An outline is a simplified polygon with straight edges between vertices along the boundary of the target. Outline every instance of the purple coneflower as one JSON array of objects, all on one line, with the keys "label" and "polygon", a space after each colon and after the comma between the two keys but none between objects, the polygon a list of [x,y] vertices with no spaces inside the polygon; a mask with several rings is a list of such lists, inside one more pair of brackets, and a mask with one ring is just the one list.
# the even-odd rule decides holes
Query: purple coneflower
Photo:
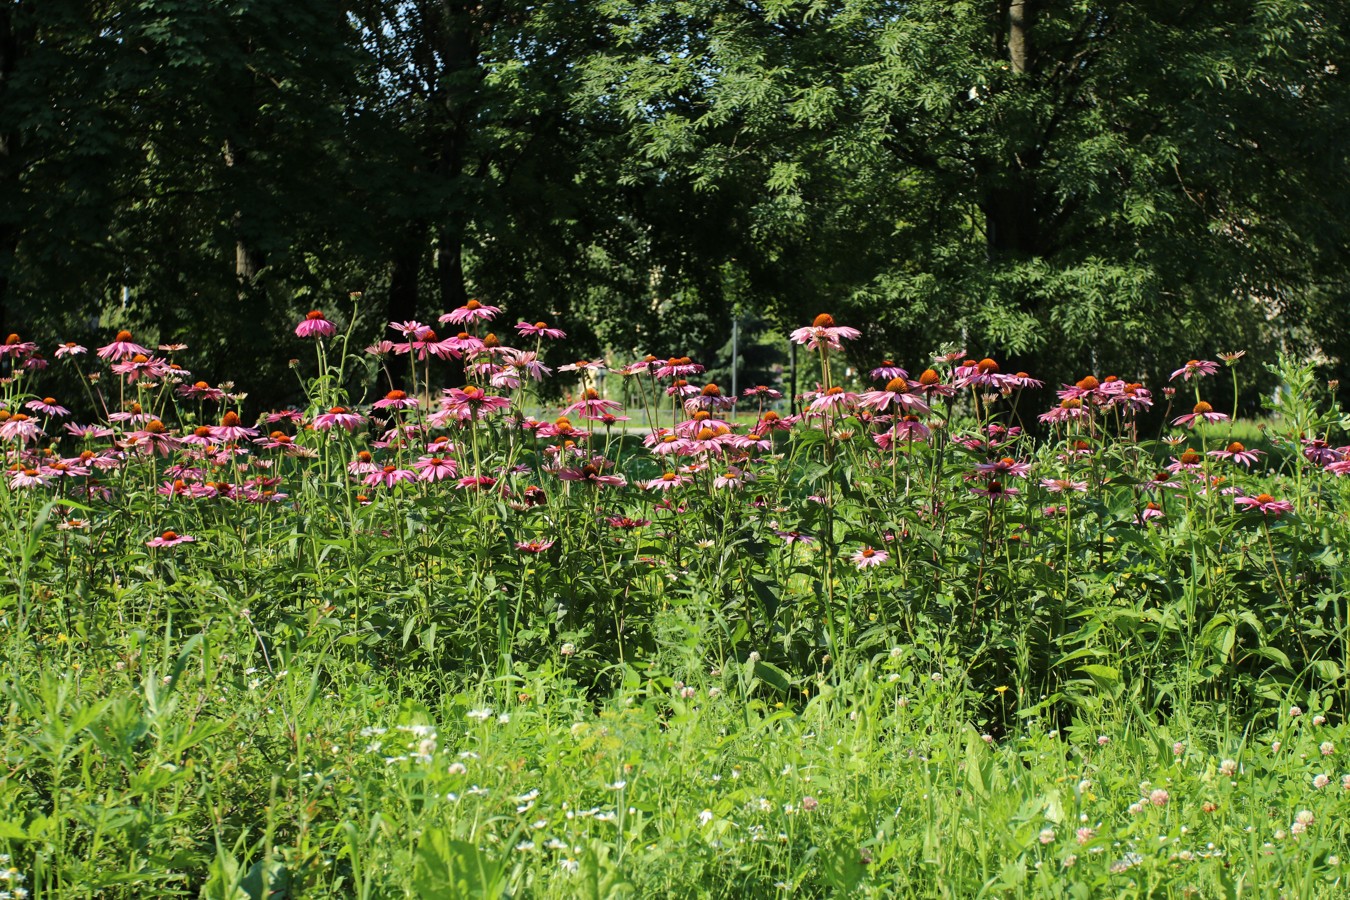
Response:
[{"label": "purple coneflower", "polygon": [[336,326],[327,320],[322,312],[317,310],[312,310],[306,314],[305,318],[296,326],[295,331],[296,337],[307,338],[323,339],[333,337],[336,333]]},{"label": "purple coneflower", "polygon": [[255,428],[243,426],[237,413],[231,410],[226,412],[222,417],[220,425],[211,428],[211,437],[215,440],[221,442],[240,441],[247,440],[257,437],[259,431]]},{"label": "purple coneflower", "polygon": [[851,555],[851,560],[859,570],[880,566],[889,559],[889,553],[884,550],[875,549],[869,546],[864,546]]},{"label": "purple coneflower", "polygon": [[1057,478],[1044,478],[1039,481],[1041,487],[1051,493],[1076,492],[1084,492],[1088,489],[1086,482]]},{"label": "purple coneflower", "polygon": [[47,483],[47,478],[37,469],[17,465],[10,468],[9,473],[9,483],[11,488],[18,489],[37,487],[44,487]]},{"label": "purple coneflower", "polygon": [[816,350],[822,347],[837,351],[842,349],[841,340],[855,340],[861,336],[859,330],[849,327],[835,325],[833,317],[828,314],[819,314],[814,320],[812,326],[796,329],[789,335],[792,342],[807,346],[808,350]]},{"label": "purple coneflower", "polygon": [[363,479],[363,484],[370,486],[383,486],[391,489],[398,483],[404,481],[412,481],[417,479],[417,473],[411,470],[402,469],[392,465],[387,465],[367,474]]},{"label": "purple coneflower", "polygon": [[904,377],[898,376],[889,380],[884,389],[864,392],[859,397],[858,406],[880,412],[892,407],[908,413],[929,411],[928,405],[910,390],[909,384]]},{"label": "purple coneflower", "polygon": [[1294,508],[1289,501],[1276,499],[1268,494],[1262,493],[1252,497],[1239,497],[1235,499],[1235,505],[1247,510],[1255,510],[1266,516],[1278,517],[1291,512]]},{"label": "purple coneflower", "polygon": [[516,542],[515,546],[518,551],[531,554],[540,554],[550,549],[555,544],[555,540],[550,539],[548,540],[533,540],[526,542]]},{"label": "purple coneflower", "polygon": [[133,341],[133,337],[130,331],[122,330],[116,334],[112,343],[98,349],[96,353],[99,358],[116,361],[133,357],[139,354],[149,358],[151,351]]},{"label": "purple coneflower", "polygon": [[341,428],[351,432],[358,430],[366,421],[364,417],[343,407],[335,406],[328,411],[315,417],[313,427],[317,430],[326,431],[335,428]]},{"label": "purple coneflower", "polygon": [[418,401],[415,397],[410,397],[403,390],[392,390],[386,394],[384,398],[374,402],[373,408],[380,409],[395,409],[400,410],[417,408]]},{"label": "purple coneflower", "polygon": [[532,324],[524,322],[519,323],[514,327],[523,336],[533,336],[552,339],[562,339],[567,336],[561,329],[549,327],[546,322],[540,321]]},{"label": "purple coneflower", "polygon": [[874,369],[869,373],[872,380],[879,381],[890,381],[897,378],[902,379],[908,379],[908,375],[905,369],[898,366],[891,360],[884,360],[880,366]]},{"label": "purple coneflower", "polygon": [[9,416],[0,426],[0,439],[17,441],[23,443],[35,441],[42,433],[37,421],[23,413],[16,413]]},{"label": "purple coneflower", "polygon": [[1209,451],[1208,455],[1238,463],[1244,466],[1249,467],[1257,462],[1259,458],[1265,452],[1258,450],[1248,449],[1240,442],[1235,441],[1229,444],[1225,449]]},{"label": "purple coneflower", "polygon": [[473,418],[483,419],[496,410],[504,409],[510,406],[510,400],[503,397],[489,395],[477,386],[471,385],[462,388],[453,388],[445,390],[441,403],[443,412],[461,421],[466,421]]},{"label": "purple coneflower", "polygon": [[595,416],[622,410],[622,405],[616,401],[603,398],[594,388],[586,388],[581,398],[561,411],[564,416],[576,412],[581,412],[587,416]]},{"label": "purple coneflower", "polygon": [[180,535],[173,531],[169,530],[164,532],[160,535],[146,542],[147,547],[155,548],[170,547],[185,543],[195,542],[196,538],[190,535]]},{"label": "purple coneflower", "polygon": [[59,405],[53,397],[46,397],[41,399],[36,399],[29,401],[25,404],[26,408],[54,417],[64,417],[70,414],[69,410]]},{"label": "purple coneflower", "polygon": [[55,355],[57,359],[82,355],[87,352],[87,348],[74,342],[66,342],[57,346],[55,350]]},{"label": "purple coneflower", "polygon": [[464,305],[439,317],[439,322],[443,324],[451,323],[456,324],[463,324],[475,321],[490,321],[501,312],[501,308],[483,304],[475,299],[471,299]]},{"label": "purple coneflower", "polygon": [[1218,364],[1212,361],[1192,359],[1186,362],[1184,366],[1171,374],[1169,381],[1175,381],[1179,376],[1188,381],[1193,377],[1198,377],[1214,375],[1218,372]]},{"label": "purple coneflower", "polygon": [[1010,475],[1021,478],[1027,477],[1030,469],[1030,462],[1019,462],[1009,457],[1004,457],[995,461],[976,465],[975,470],[983,475],[992,476]]},{"label": "purple coneflower", "polygon": [[689,484],[691,480],[685,476],[675,472],[666,472],[660,477],[642,483],[643,489],[651,491],[668,491]]},{"label": "purple coneflower", "polygon": [[1215,411],[1211,405],[1203,400],[1194,405],[1192,413],[1181,416],[1173,420],[1173,425],[1184,425],[1190,427],[1194,427],[1203,421],[1214,423],[1227,421],[1229,417],[1225,414]]},{"label": "purple coneflower", "polygon": [[448,478],[453,480],[457,475],[457,464],[454,460],[437,455],[421,457],[414,465],[418,480],[439,482]]},{"label": "purple coneflower", "polygon": [[858,394],[846,391],[841,387],[835,386],[829,388],[812,400],[808,408],[808,412],[820,412],[840,408],[847,409],[856,406],[859,402],[860,398]]}]

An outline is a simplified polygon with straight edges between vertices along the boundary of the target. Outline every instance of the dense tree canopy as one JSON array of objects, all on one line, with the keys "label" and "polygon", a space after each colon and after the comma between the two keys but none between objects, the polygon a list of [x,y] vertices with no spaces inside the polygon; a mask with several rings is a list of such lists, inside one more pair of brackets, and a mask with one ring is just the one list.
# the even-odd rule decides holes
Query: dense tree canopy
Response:
[{"label": "dense tree canopy", "polygon": [[1054,376],[1092,367],[1153,374],[1197,353],[1283,343],[1346,354],[1349,208],[1344,5],[1323,0],[1098,3],[1087,0],[589,0],[555,5],[508,0],[141,0],[3,0],[0,4],[0,306],[8,327],[73,335],[126,320],[194,338],[206,375],[239,376],[242,363],[265,377],[295,313],[361,291],[361,333],[374,335],[387,319],[427,318],[479,294],[526,318],[566,319],[576,352],[692,353],[717,363],[734,315],[793,324],[826,307],[864,327],[860,362],[895,354],[914,359],[951,340]]}]

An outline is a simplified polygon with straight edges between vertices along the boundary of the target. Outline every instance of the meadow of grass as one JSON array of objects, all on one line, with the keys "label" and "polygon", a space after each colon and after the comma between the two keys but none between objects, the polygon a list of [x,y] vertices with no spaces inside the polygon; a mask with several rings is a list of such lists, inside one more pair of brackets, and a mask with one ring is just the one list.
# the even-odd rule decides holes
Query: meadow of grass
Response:
[{"label": "meadow of grass", "polygon": [[[796,417],[766,388],[739,397],[741,420],[690,359],[642,360],[620,369],[641,401],[624,410],[594,389],[595,362],[576,363],[576,394],[536,420],[550,329],[522,322],[515,350],[486,333],[495,310],[474,303],[443,317],[454,339],[409,322],[364,354],[318,313],[296,328],[315,353],[305,407],[240,419],[241,398],[182,369],[182,348],[147,349],[125,332],[95,354],[64,344],[54,354],[89,390],[81,424],[41,388],[45,363],[35,345],[10,337],[0,425],[8,466],[0,496],[6,588],[0,598],[0,897],[940,896],[1345,897],[1350,768],[1344,719],[1350,646],[1341,558],[1347,535],[1343,414],[1306,365],[1280,362],[1284,391],[1261,425],[1227,420],[1244,360],[1191,361],[1161,390],[1092,375],[1054,391],[987,361],[947,353],[917,377],[882,365],[869,390],[833,379],[849,331],[822,317],[793,336],[821,358],[821,380]],[[369,403],[354,394],[382,365],[404,385]],[[1140,425],[1156,402],[1165,427]]]}]

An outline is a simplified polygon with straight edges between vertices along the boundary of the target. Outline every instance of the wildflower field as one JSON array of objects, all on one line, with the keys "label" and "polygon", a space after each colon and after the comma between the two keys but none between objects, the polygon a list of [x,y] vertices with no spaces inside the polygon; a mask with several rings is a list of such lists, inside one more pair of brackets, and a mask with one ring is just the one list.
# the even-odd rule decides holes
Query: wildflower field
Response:
[{"label": "wildflower field", "polygon": [[[1099,373],[1056,387],[955,349],[910,367],[880,360],[851,376],[841,361],[857,332],[825,315],[792,333],[817,383],[796,404],[770,386],[725,393],[689,358],[557,363],[558,329],[473,301],[430,325],[398,321],[370,348],[316,310],[295,327],[302,406],[248,415],[237,389],[194,379],[189,347],[141,344],[126,330],[100,348],[7,339],[0,408],[4,586],[0,606],[0,899],[31,897],[1131,897],[1350,897],[1350,761],[1346,547],[1350,547],[1349,422],[1309,364],[1225,356],[1181,362],[1167,385],[1145,385]],[[1258,423],[1235,417],[1243,368],[1270,364],[1283,386]],[[58,375],[83,394],[51,397]]]}]

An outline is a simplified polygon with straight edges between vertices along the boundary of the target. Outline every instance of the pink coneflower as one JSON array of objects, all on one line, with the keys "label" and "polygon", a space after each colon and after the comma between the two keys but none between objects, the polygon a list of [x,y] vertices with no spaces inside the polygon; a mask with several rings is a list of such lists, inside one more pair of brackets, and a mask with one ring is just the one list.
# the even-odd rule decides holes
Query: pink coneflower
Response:
[{"label": "pink coneflower", "polygon": [[148,448],[151,453],[157,453],[162,456],[168,456],[171,451],[178,446],[179,441],[171,435],[165,425],[160,421],[156,419],[145,423],[141,429],[128,433],[125,439],[128,446],[140,448]]},{"label": "pink coneflower", "polygon": [[269,450],[281,450],[285,456],[299,458],[314,458],[318,453],[314,450],[295,443],[294,438],[281,431],[272,431],[268,436],[255,439],[262,449]]},{"label": "pink coneflower", "polygon": [[37,421],[23,413],[13,413],[0,426],[0,439],[17,441],[24,443],[34,441],[43,434]]},{"label": "pink coneflower", "polygon": [[61,459],[42,466],[39,471],[45,476],[55,478],[70,478],[85,477],[92,474],[92,469],[84,464],[83,459],[76,458],[72,459]]},{"label": "pink coneflower", "polygon": [[66,423],[63,427],[66,432],[77,439],[86,440],[95,440],[110,437],[115,433],[112,429],[95,424],[85,425],[73,423]]},{"label": "pink coneflower", "polygon": [[1173,425],[1184,425],[1190,427],[1194,427],[1203,421],[1214,423],[1227,421],[1229,417],[1225,414],[1213,410],[1212,406],[1203,400],[1194,405],[1192,413],[1181,416],[1173,420]]},{"label": "pink coneflower", "polygon": [[334,406],[329,411],[315,417],[313,426],[316,430],[325,431],[335,428],[341,428],[353,433],[363,426],[366,420],[363,416],[350,411],[344,407]]},{"label": "pink coneflower", "polygon": [[1020,493],[1018,489],[1004,486],[998,481],[991,480],[983,486],[979,487],[975,487],[971,489],[972,493],[993,500],[1005,499],[1016,495]]},{"label": "pink coneflower", "polygon": [[17,361],[26,358],[36,353],[37,347],[34,342],[22,340],[18,334],[10,334],[0,345],[0,359],[13,356]]},{"label": "pink coneflower", "polygon": [[1294,508],[1289,501],[1276,499],[1268,494],[1262,493],[1252,497],[1239,497],[1235,499],[1235,505],[1247,510],[1255,510],[1266,516],[1278,517],[1291,512]]},{"label": "pink coneflower", "polygon": [[611,516],[606,519],[607,524],[612,528],[620,530],[631,530],[641,528],[651,524],[651,520],[639,519],[633,519],[626,516]]},{"label": "pink coneflower", "polygon": [[956,389],[954,385],[943,383],[940,374],[930,367],[920,374],[919,378],[911,383],[911,387],[931,400],[934,397],[950,397],[954,395]]},{"label": "pink coneflower", "polygon": [[956,388],[982,387],[997,391],[1001,391],[1010,385],[1010,377],[1000,373],[998,364],[991,357],[977,361],[969,360],[954,370]]},{"label": "pink coneflower", "polygon": [[386,465],[370,473],[363,478],[363,483],[367,486],[383,486],[387,488],[392,488],[398,483],[404,481],[412,481],[417,479],[417,473],[411,470],[403,469],[393,465]]},{"label": "pink coneflower", "polygon": [[1144,388],[1142,384],[1135,382],[1125,383],[1112,397],[1113,402],[1125,407],[1129,411],[1136,411],[1151,408],[1153,404],[1151,392]]},{"label": "pink coneflower", "polygon": [[1188,381],[1193,377],[1198,377],[1214,375],[1218,372],[1218,364],[1210,360],[1188,360],[1183,367],[1173,372],[1168,381],[1175,381],[1179,376]]},{"label": "pink coneflower", "polygon": [[386,394],[384,398],[374,402],[373,408],[380,409],[395,409],[400,410],[417,408],[419,402],[415,397],[410,397],[403,390],[392,390]]},{"label": "pink coneflower", "polygon": [[294,408],[290,408],[284,410],[274,411],[267,414],[264,419],[266,424],[274,424],[280,422],[284,422],[299,423],[303,421],[304,415],[302,411]]},{"label": "pink coneflower", "polygon": [[327,320],[322,312],[317,310],[312,310],[306,314],[305,318],[296,326],[295,333],[297,337],[304,338],[324,339],[333,337],[336,333],[336,326]]},{"label": "pink coneflower", "polygon": [[686,399],[684,405],[687,412],[701,411],[717,411],[728,410],[734,407],[736,401],[735,397],[728,397],[723,395],[719,386],[714,383],[708,383],[696,394]]},{"label": "pink coneflower", "polygon": [[28,409],[58,418],[68,416],[71,412],[67,409],[59,405],[53,397],[46,397],[29,401],[24,405]]},{"label": "pink coneflower", "polygon": [[484,341],[465,332],[460,332],[455,335],[445,339],[438,345],[454,355],[465,355],[472,357],[483,351],[487,347]]},{"label": "pink coneflower", "polygon": [[142,354],[137,354],[131,357],[112,364],[111,371],[115,374],[125,376],[129,385],[143,380],[152,381],[161,378],[169,373],[167,361],[160,358],[152,358]]},{"label": "pink coneflower", "polygon": [[87,348],[74,342],[66,342],[57,346],[54,352],[57,359],[82,355],[87,352]]},{"label": "pink coneflower", "polygon": [[1086,482],[1076,481],[1070,479],[1050,478],[1044,478],[1039,481],[1041,487],[1051,493],[1076,492],[1084,492],[1088,489]]},{"label": "pink coneflower", "polygon": [[1171,457],[1171,463],[1166,467],[1168,471],[1174,474],[1181,471],[1200,470],[1204,457],[1198,452],[1188,448],[1178,457]]},{"label": "pink coneflower", "polygon": [[421,331],[427,328],[426,324],[413,320],[405,320],[407,321],[396,322],[392,321],[387,324],[389,328],[397,331],[405,337],[411,337],[416,335]]},{"label": "pink coneflower", "polygon": [[24,466],[14,466],[9,469],[9,483],[11,488],[22,489],[47,486],[47,478],[37,469]]},{"label": "pink coneflower", "polygon": [[1244,466],[1249,467],[1258,461],[1260,455],[1264,455],[1263,451],[1246,448],[1242,443],[1234,441],[1222,450],[1209,451],[1208,455],[1238,463]]},{"label": "pink coneflower", "polygon": [[558,367],[558,372],[602,372],[606,370],[606,362],[602,359],[596,359],[594,360],[582,360],[562,365]]},{"label": "pink coneflower", "polygon": [[579,467],[569,467],[560,469],[555,473],[559,479],[565,481],[584,482],[599,487],[611,486],[620,487],[627,483],[625,477],[618,475],[603,475],[603,464],[592,462]]},{"label": "pink coneflower", "polygon": [[775,411],[770,410],[763,413],[759,420],[753,428],[752,433],[762,436],[775,431],[790,431],[797,420],[793,417],[783,417]]},{"label": "pink coneflower", "polygon": [[694,396],[698,394],[700,389],[683,379],[677,379],[664,389],[667,396],[684,398]]},{"label": "pink coneflower", "polygon": [[856,406],[860,399],[858,394],[846,391],[841,387],[835,386],[829,388],[812,400],[808,408],[808,412],[820,412],[838,409],[848,409]]},{"label": "pink coneflower", "polygon": [[816,539],[811,536],[795,530],[775,530],[774,533],[788,545],[799,543],[808,546],[812,545],[816,543]]},{"label": "pink coneflower", "polygon": [[673,357],[655,366],[654,376],[661,379],[668,378],[682,378],[703,373],[706,368],[702,365],[694,362],[688,357]]},{"label": "pink coneflower", "polygon": [[872,436],[873,441],[884,451],[889,451],[894,443],[912,443],[926,441],[932,432],[917,416],[908,415],[902,417],[888,430]]},{"label": "pink coneflower", "polygon": [[243,426],[237,413],[233,411],[227,411],[223,416],[220,424],[211,428],[211,437],[218,442],[226,442],[250,440],[258,435],[257,428]]},{"label": "pink coneflower", "polygon": [[1041,423],[1058,424],[1086,417],[1087,411],[1084,407],[1081,399],[1077,398],[1062,399],[1060,404],[1049,411],[1040,415],[1038,419]]},{"label": "pink coneflower", "polygon": [[889,553],[884,550],[875,549],[869,546],[864,546],[851,555],[851,560],[859,570],[880,566],[889,559]]},{"label": "pink coneflower", "polygon": [[1004,457],[995,461],[976,465],[975,470],[984,476],[1002,476],[1009,475],[1021,478],[1027,477],[1030,469],[1030,462],[1019,462],[1009,457]]},{"label": "pink coneflower", "polygon": [[911,391],[908,383],[904,377],[898,376],[891,379],[882,390],[868,391],[861,394],[858,403],[860,407],[881,412],[893,407],[905,413],[928,412],[929,408],[925,402]]},{"label": "pink coneflower", "polygon": [[762,385],[758,385],[746,389],[742,394],[742,398],[764,398],[770,400],[775,400],[780,399],[784,395],[779,391]]},{"label": "pink coneflower", "polygon": [[837,351],[842,349],[841,340],[854,340],[860,337],[860,332],[856,329],[844,326],[836,326],[833,317],[828,314],[819,314],[814,320],[812,326],[796,329],[790,335],[791,342],[801,345],[806,345],[809,351],[824,348]]},{"label": "pink coneflower", "polygon": [[[1071,385],[1064,385],[1056,394],[1062,400],[1070,400],[1075,399],[1100,405],[1107,403],[1118,388],[1105,385],[1094,376],[1088,375]],[[1111,386],[1116,383],[1110,382]]]},{"label": "pink coneflower", "polygon": [[156,548],[170,547],[185,543],[195,542],[196,538],[190,535],[181,535],[171,531],[165,531],[160,535],[146,542],[147,547]]},{"label": "pink coneflower", "polygon": [[206,381],[198,381],[191,384],[181,384],[176,388],[175,393],[182,398],[216,402],[223,400],[226,396],[225,391],[220,388],[210,386]]},{"label": "pink coneflower", "polygon": [[610,412],[622,410],[622,405],[616,401],[603,398],[594,388],[587,388],[583,393],[581,398],[561,411],[564,416],[575,412],[581,412],[587,416],[595,416]]},{"label": "pink coneflower", "polygon": [[541,381],[552,373],[552,369],[545,365],[540,361],[536,352],[532,351],[513,350],[505,356],[506,363],[512,367],[523,371],[536,381]]},{"label": "pink coneflower", "polygon": [[1315,465],[1324,466],[1337,461],[1340,457],[1337,451],[1330,448],[1325,440],[1313,438],[1303,438],[1301,442],[1303,446],[1303,454],[1307,460]]},{"label": "pink coneflower", "polygon": [[533,336],[555,340],[566,338],[566,333],[560,329],[551,327],[542,321],[532,323],[519,322],[514,328],[523,336]]},{"label": "pink coneflower", "polygon": [[643,489],[651,491],[668,491],[689,484],[690,478],[675,472],[666,472],[660,477],[642,483]]},{"label": "pink coneflower", "polygon": [[150,350],[134,342],[130,331],[123,330],[118,332],[112,342],[96,351],[98,357],[107,360],[120,360],[133,357],[139,354],[148,357],[152,354]]},{"label": "pink coneflower", "polygon": [[464,476],[457,480],[457,488],[463,490],[469,490],[478,491],[490,489],[496,485],[496,479],[490,476]]},{"label": "pink coneflower", "polygon": [[1161,525],[1160,519],[1165,518],[1165,514],[1161,507],[1157,502],[1148,502],[1135,519],[1135,524],[1143,525],[1151,521]]},{"label": "pink coneflower", "polygon": [[476,299],[470,299],[465,305],[440,316],[438,321],[442,324],[464,324],[476,321],[490,321],[502,312],[500,308],[483,304]]},{"label": "pink coneflower", "polygon": [[1044,386],[1044,381],[1033,378],[1026,372],[1019,371],[1011,375],[1007,376],[1005,387],[1015,389],[1037,389]]},{"label": "pink coneflower", "polygon": [[447,479],[456,479],[458,469],[456,461],[442,456],[432,455],[422,457],[413,465],[417,472],[417,477],[419,481],[437,482]]},{"label": "pink coneflower", "polygon": [[[472,418],[484,419],[494,411],[509,408],[510,400],[503,397],[489,395],[477,386],[469,385],[462,389],[454,388],[445,390],[441,401],[442,413],[464,422]],[[432,415],[432,424],[442,424],[445,416]]]},{"label": "pink coneflower", "polygon": [[686,438],[679,446],[678,452],[684,455],[697,456],[720,455],[735,444],[735,436],[726,425],[711,426],[705,424],[698,432],[691,437]]},{"label": "pink coneflower", "polygon": [[744,487],[746,483],[756,480],[754,474],[734,466],[724,471],[721,475],[716,476],[713,483],[715,488],[724,489],[738,490]]},{"label": "pink coneflower", "polygon": [[536,540],[525,542],[516,542],[515,546],[518,551],[531,554],[540,554],[550,549],[555,544],[555,540],[551,539],[547,540]]},{"label": "pink coneflower", "polygon": [[908,379],[908,375],[905,369],[898,366],[891,360],[884,360],[881,365],[870,372],[870,378],[875,381],[891,381],[898,378],[903,380]]},{"label": "pink coneflower", "polygon": [[347,466],[347,470],[350,474],[363,476],[378,471],[380,467],[374,460],[373,456],[369,451],[363,450],[358,452],[356,459],[352,460]]}]

